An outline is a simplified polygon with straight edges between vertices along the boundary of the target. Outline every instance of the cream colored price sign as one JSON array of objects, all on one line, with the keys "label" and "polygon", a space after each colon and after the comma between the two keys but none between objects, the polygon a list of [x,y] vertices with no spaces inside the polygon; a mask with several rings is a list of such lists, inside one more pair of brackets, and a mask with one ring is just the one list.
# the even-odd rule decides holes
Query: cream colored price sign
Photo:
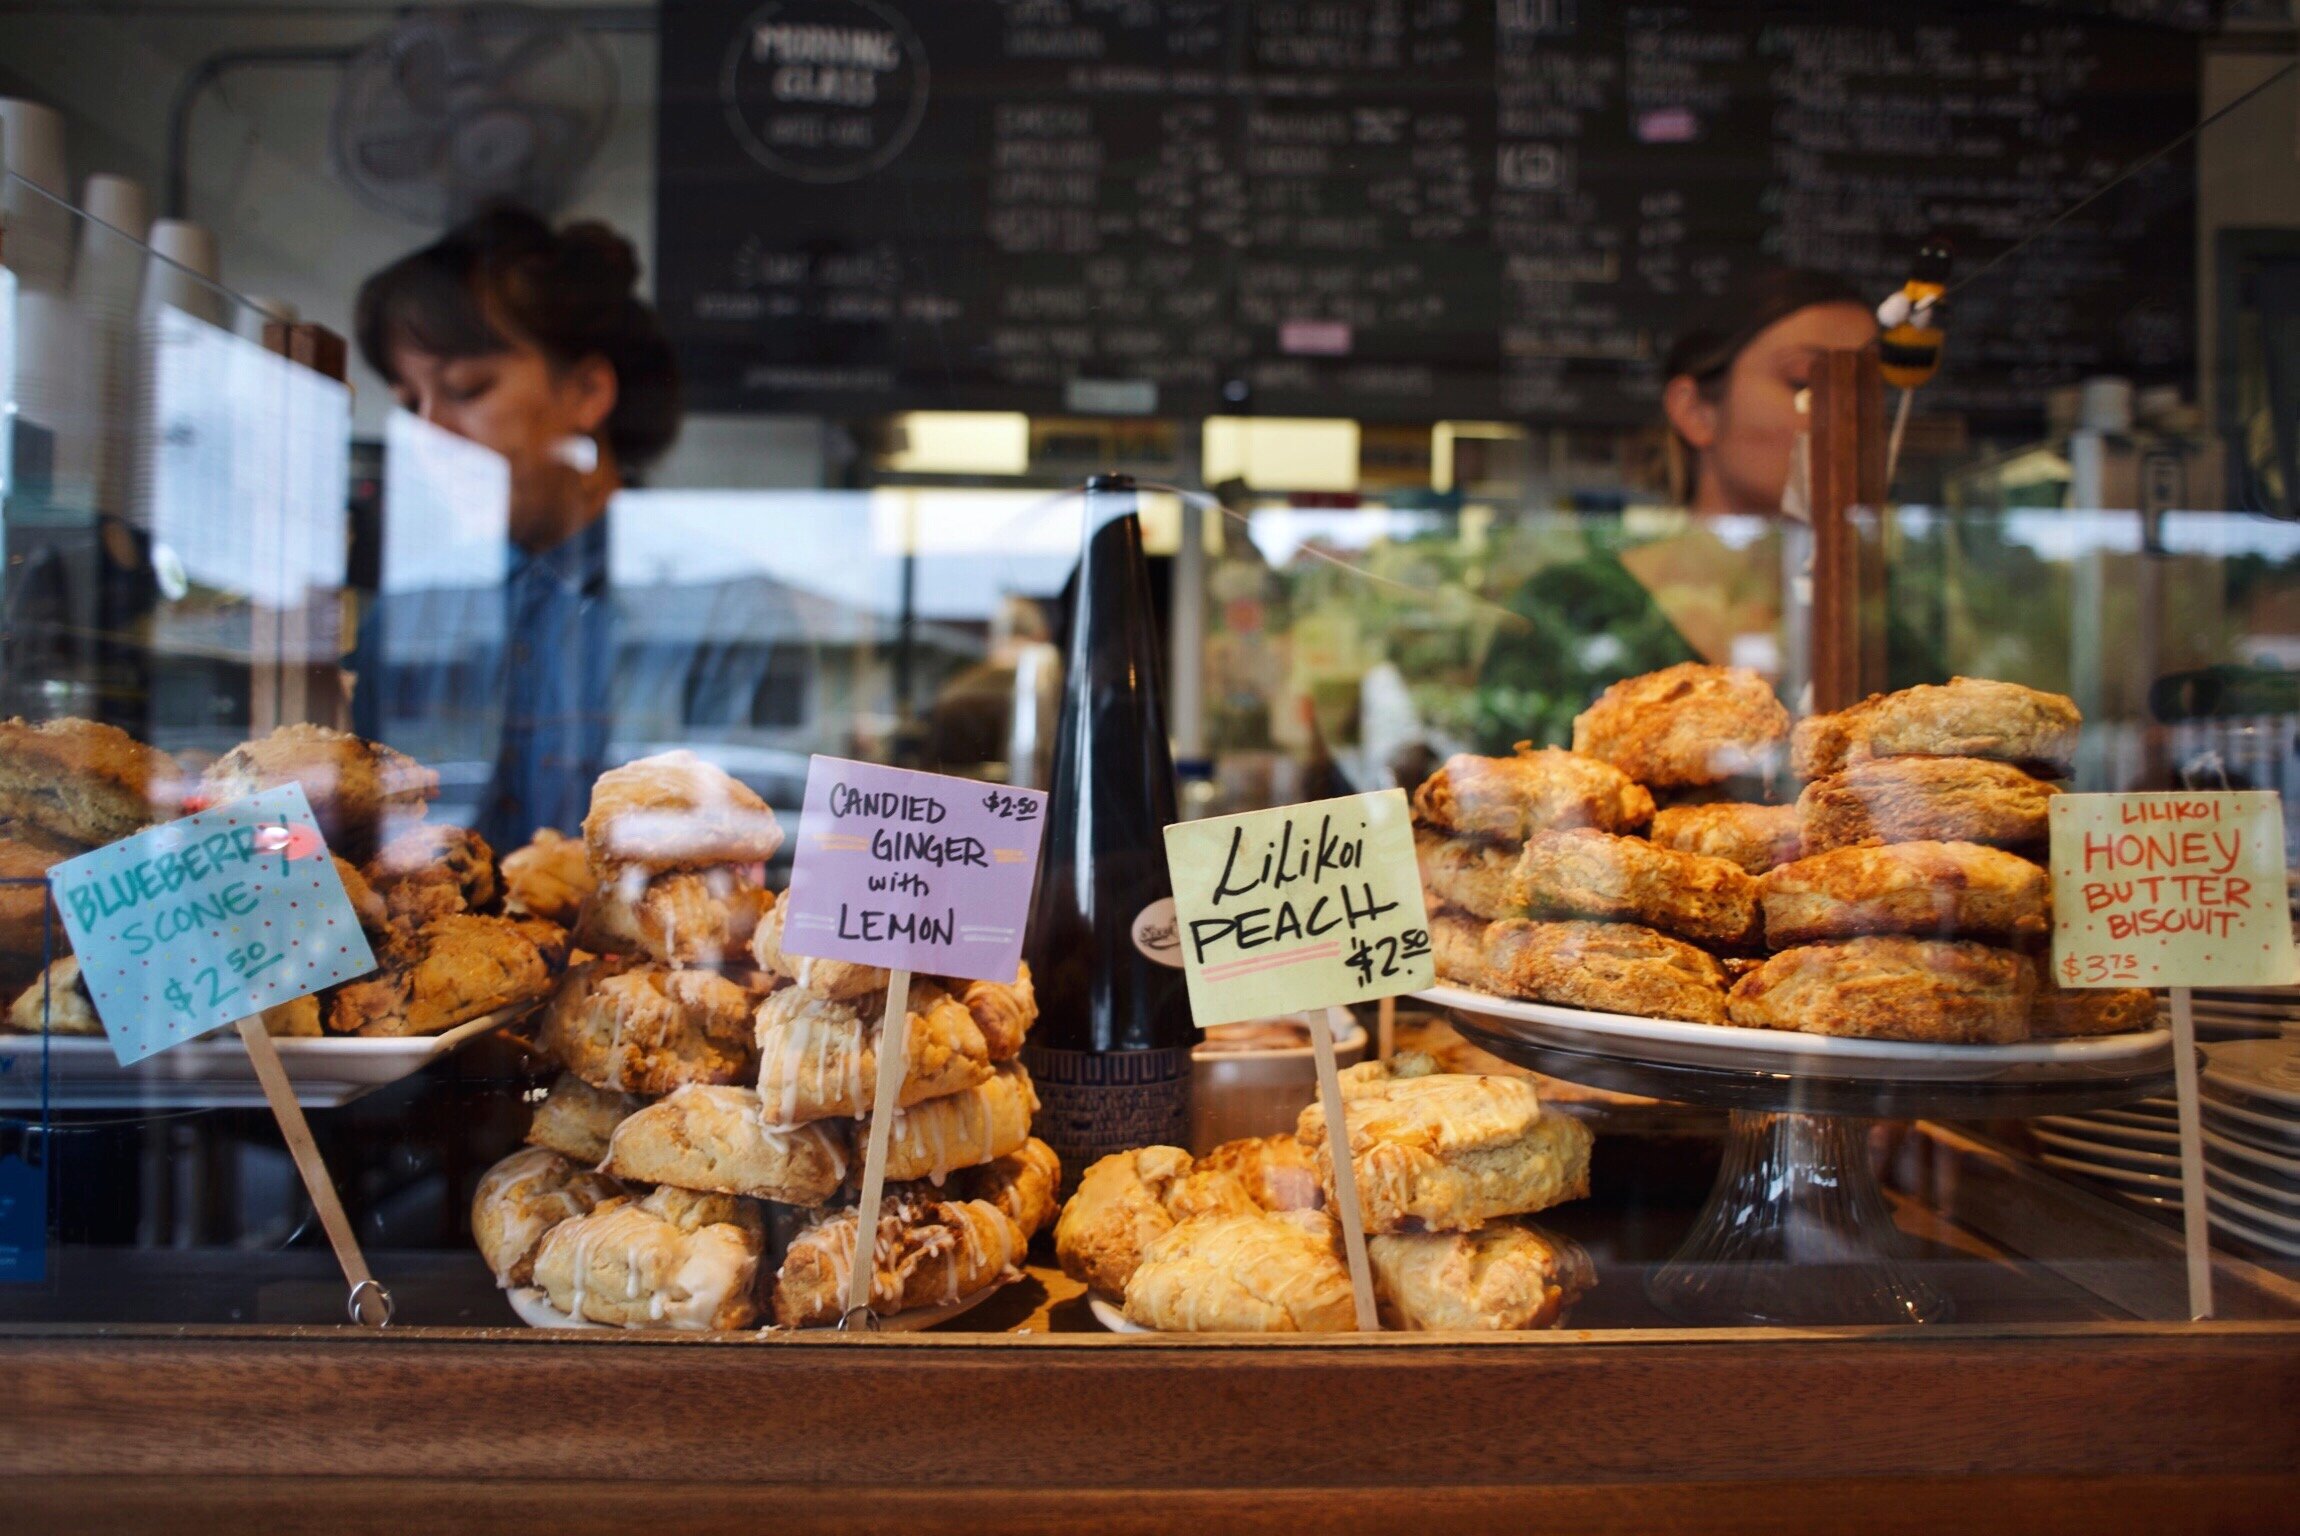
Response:
[{"label": "cream colored price sign", "polygon": [[2063,987],[2282,986],[2296,981],[2280,796],[2272,791],[2172,792],[2056,795],[2050,809],[2050,861],[2055,919],[2052,970]]}]

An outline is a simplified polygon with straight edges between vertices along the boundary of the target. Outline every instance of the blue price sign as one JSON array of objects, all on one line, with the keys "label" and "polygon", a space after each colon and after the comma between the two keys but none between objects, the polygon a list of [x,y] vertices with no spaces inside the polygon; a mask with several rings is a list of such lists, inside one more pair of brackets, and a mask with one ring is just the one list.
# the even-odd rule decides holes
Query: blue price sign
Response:
[{"label": "blue price sign", "polygon": [[54,867],[48,877],[86,984],[119,1062],[126,1065],[241,1018],[365,973],[376,964],[300,786],[291,784],[154,828]]}]

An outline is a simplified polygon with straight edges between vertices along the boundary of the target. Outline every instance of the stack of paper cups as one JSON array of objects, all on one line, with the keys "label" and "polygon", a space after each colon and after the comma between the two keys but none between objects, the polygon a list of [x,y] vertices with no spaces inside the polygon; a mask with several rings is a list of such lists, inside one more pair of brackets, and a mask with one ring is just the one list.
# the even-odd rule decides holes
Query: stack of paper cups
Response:
[{"label": "stack of paper cups", "polygon": [[0,190],[0,217],[6,220],[5,263],[17,273],[22,289],[62,292],[69,278],[71,227],[62,117],[51,109],[23,99],[0,97],[0,127],[4,127],[6,183]]},{"label": "stack of paper cups", "polygon": [[85,182],[81,206],[87,218],[82,221],[72,275],[72,294],[87,328],[90,381],[87,397],[91,417],[83,448],[61,471],[99,512],[125,512],[132,481],[137,311],[147,261],[143,241],[150,225],[147,194],[140,184],[122,176],[94,175]]},{"label": "stack of paper cups", "polygon": [[151,225],[149,243],[153,258],[146,272],[140,309],[147,322],[164,306],[175,308],[211,324],[226,325],[229,307],[218,284],[219,263],[215,235],[203,226],[186,220],[162,219]]}]

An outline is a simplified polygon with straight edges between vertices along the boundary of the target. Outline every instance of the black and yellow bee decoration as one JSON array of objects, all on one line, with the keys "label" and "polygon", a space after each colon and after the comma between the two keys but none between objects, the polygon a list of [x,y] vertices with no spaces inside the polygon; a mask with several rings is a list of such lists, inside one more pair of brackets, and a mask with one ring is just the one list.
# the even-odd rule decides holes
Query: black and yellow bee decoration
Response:
[{"label": "black and yellow bee decoration", "polygon": [[1921,245],[1909,280],[1878,306],[1877,318],[1883,331],[1880,341],[1880,369],[1886,384],[1910,391],[1930,381],[1940,366],[1946,338],[1939,322],[1953,252],[1947,241],[1934,236]]}]

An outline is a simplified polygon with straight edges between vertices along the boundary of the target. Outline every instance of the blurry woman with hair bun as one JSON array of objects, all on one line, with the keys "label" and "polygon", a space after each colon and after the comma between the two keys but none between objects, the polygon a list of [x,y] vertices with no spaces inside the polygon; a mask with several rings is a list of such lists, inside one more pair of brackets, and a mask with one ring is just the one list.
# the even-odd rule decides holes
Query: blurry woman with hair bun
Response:
[{"label": "blurry woman with hair bun", "polygon": [[[516,848],[540,826],[575,831],[607,754],[614,655],[608,579],[608,509],[613,496],[671,446],[680,421],[679,385],[672,353],[653,310],[635,294],[639,261],[631,244],[601,223],[577,223],[558,230],[525,209],[499,207],[482,213],[368,278],[358,293],[354,326],[361,355],[410,414],[500,454],[509,466],[509,560],[504,593],[503,654],[488,684],[500,689],[493,701],[468,697],[472,657],[457,656],[363,680],[357,698],[369,734],[387,688],[394,715],[467,717],[490,701],[501,705],[502,737],[473,820],[494,847]],[[373,664],[383,649],[364,638],[361,650]]]}]

